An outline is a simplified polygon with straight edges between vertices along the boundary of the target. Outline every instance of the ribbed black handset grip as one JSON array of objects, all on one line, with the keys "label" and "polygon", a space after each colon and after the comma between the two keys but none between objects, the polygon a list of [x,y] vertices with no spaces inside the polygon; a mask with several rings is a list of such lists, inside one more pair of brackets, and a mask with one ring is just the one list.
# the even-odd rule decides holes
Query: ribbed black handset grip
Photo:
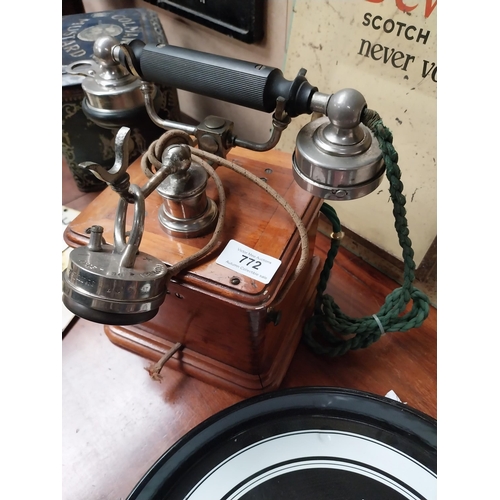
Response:
[{"label": "ribbed black handset grip", "polygon": [[272,112],[276,107],[276,100],[280,95],[287,100],[287,110],[291,117],[303,113],[309,113],[308,105],[311,96],[317,89],[308,84],[304,76],[299,76],[293,81],[286,80],[281,70],[250,62],[168,45],[143,44],[137,41],[130,44],[138,64],[141,75],[144,80],[169,86],[265,112]]},{"label": "ribbed black handset grip", "polygon": [[160,47],[150,44],[144,47],[140,60],[140,66],[145,80],[151,81],[230,102],[254,109],[269,112],[275,109],[275,101],[270,96],[266,96],[266,85],[273,72],[282,75],[280,70],[252,63],[168,45]]}]

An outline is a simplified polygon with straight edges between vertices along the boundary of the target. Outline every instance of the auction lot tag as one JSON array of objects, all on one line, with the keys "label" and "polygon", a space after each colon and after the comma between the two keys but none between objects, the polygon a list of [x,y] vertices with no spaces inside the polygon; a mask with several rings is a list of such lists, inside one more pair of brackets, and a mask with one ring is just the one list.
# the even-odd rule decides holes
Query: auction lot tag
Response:
[{"label": "auction lot tag", "polygon": [[267,284],[270,282],[282,262],[274,257],[261,253],[234,240],[230,240],[225,248],[216,260],[216,263],[224,267],[235,271],[262,283]]}]

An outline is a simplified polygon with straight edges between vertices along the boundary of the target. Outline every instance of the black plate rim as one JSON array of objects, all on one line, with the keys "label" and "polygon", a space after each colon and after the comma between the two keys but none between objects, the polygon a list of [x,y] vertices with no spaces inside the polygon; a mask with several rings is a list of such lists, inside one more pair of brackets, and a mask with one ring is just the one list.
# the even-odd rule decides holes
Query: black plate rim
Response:
[{"label": "black plate rim", "polygon": [[[201,448],[225,435],[231,433],[233,429],[270,414],[274,416],[278,413],[309,408],[333,411],[344,417],[351,415],[399,431],[420,441],[422,445],[437,451],[437,420],[430,416],[412,407],[389,398],[364,391],[333,387],[307,386],[282,389],[248,398],[214,414],[196,426],[183,436],[164,453],[158,459],[137,484],[126,500],[145,500],[151,498],[151,494],[159,490],[172,474],[186,463],[194,453],[198,453]],[[169,465],[172,470],[158,476],[158,471]],[[330,406],[333,398],[335,402],[335,407]],[[176,455],[175,466],[171,458]],[[148,489],[147,496],[143,496]]]}]

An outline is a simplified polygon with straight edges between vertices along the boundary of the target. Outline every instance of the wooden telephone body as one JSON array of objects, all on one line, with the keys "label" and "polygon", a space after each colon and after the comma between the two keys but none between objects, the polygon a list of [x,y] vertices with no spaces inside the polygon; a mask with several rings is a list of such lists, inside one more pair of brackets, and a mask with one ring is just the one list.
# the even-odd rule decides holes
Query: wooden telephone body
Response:
[{"label": "wooden telephone body", "polygon": [[[222,167],[216,168],[226,193],[226,219],[219,246],[205,258],[170,281],[166,298],[157,315],[151,321],[131,326],[104,326],[104,330],[111,342],[155,362],[178,341],[184,346],[168,362],[167,366],[244,396],[249,396],[278,388],[287,370],[301,337],[304,320],[311,315],[321,266],[318,258],[313,255],[321,199],[302,190],[293,179],[291,155],[275,150],[259,153],[236,147],[227,157],[265,181],[290,203],[308,230],[310,255],[303,271],[277,308],[273,307],[277,296],[297,265],[301,255],[299,232],[289,214],[263,189],[232,170]],[[205,246],[211,235],[195,238],[173,237],[165,232],[157,217],[163,199],[154,191],[146,200],[145,228],[140,249],[171,266]],[[119,196],[108,187],[67,227],[64,240],[72,247],[86,245],[89,238],[87,229],[93,225],[102,225],[106,242],[113,243],[114,219]],[[269,284],[264,284],[216,263],[217,257],[231,239],[280,260],[281,264]],[[146,181],[138,159],[128,169],[132,182],[140,186]],[[218,203],[217,190],[210,179],[207,188],[207,195]]]}]

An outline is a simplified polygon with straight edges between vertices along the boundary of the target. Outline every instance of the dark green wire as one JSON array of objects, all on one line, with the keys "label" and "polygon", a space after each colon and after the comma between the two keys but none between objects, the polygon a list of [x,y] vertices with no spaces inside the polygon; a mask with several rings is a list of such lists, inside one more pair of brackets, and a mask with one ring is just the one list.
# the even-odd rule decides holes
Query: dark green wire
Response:
[{"label": "dark green wire", "polygon": [[[404,195],[400,169],[398,165],[398,155],[393,146],[393,137],[391,131],[384,126],[381,118],[375,111],[364,109],[361,120],[373,133],[381,149],[386,168],[386,175],[389,181],[390,196],[393,203],[393,213],[395,220],[395,226],[402,251],[404,269],[402,286],[396,289],[386,297],[384,304],[376,315],[352,318],[343,314],[331,295],[325,294],[327,284],[340,244],[340,239],[332,239],[331,244],[319,280],[313,315],[305,323],[303,333],[303,341],[317,354],[332,356],[339,356],[351,350],[366,348],[379,339],[385,332],[404,332],[422,325],[429,313],[429,298],[422,292],[413,286],[415,271],[414,253],[411,245],[405,207],[406,200]],[[341,225],[334,208],[324,202],[320,211],[326,216],[332,225],[333,233],[341,233]],[[411,310],[403,314],[411,300]]]}]

